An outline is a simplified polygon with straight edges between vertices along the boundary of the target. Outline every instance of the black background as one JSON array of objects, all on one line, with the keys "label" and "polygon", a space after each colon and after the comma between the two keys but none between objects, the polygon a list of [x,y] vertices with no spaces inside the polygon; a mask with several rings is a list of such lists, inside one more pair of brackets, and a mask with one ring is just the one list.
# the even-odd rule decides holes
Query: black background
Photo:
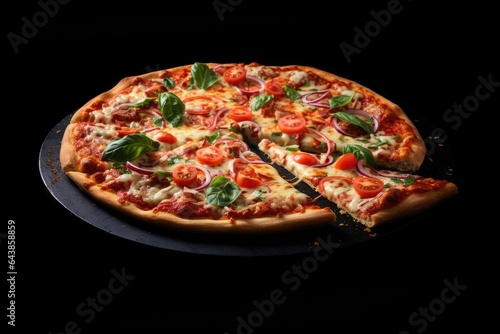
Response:
[{"label": "black background", "polygon": [[[396,1],[348,2],[323,2],[217,1],[228,9],[216,11],[214,1],[156,2],[151,1],[125,2],[72,1],[54,6],[55,1],[26,1],[4,7],[3,64],[2,114],[4,219],[2,233],[6,233],[9,219],[16,223],[16,327],[5,325],[16,333],[31,328],[40,333],[60,333],[74,320],[80,333],[238,333],[238,317],[245,319],[257,309],[253,302],[267,301],[275,288],[284,292],[286,300],[257,326],[239,333],[313,332],[317,333],[402,332],[444,333],[471,326],[478,332],[491,326],[494,313],[487,302],[496,303],[495,246],[496,221],[495,192],[484,193],[497,177],[491,163],[497,151],[494,139],[498,113],[499,82],[497,38],[499,30],[494,9],[481,1],[435,7],[436,2],[402,0],[383,25],[376,23],[375,16]],[[444,144],[452,151],[454,170],[452,178],[461,193],[401,230],[367,242],[337,250],[293,291],[281,276],[313,254],[238,257],[187,253],[155,248],[116,237],[85,223],[59,204],[44,187],[38,168],[40,147],[52,127],[92,97],[114,86],[121,78],[154,70],[198,62],[257,62],[268,65],[300,64],[316,67],[358,81],[402,106],[423,116],[443,132]],[[107,290],[115,270],[130,276],[127,284],[92,319],[76,311],[79,305]],[[377,27],[347,60],[339,45],[343,42],[356,47],[356,28],[362,29]],[[410,323],[409,318],[419,307],[446,305],[435,318],[417,317],[418,323]],[[453,302],[439,304],[447,281],[463,287]],[[453,113],[454,121],[442,118],[451,107],[470,102],[465,114]],[[42,15],[43,3],[51,3],[51,17]],[[8,36],[28,37],[15,47]],[[3,310],[7,316],[8,288],[5,284]],[[4,261],[7,274],[7,239],[3,237]],[[36,31],[25,29],[26,22],[39,22]],[[479,78],[492,81],[489,92]]]}]

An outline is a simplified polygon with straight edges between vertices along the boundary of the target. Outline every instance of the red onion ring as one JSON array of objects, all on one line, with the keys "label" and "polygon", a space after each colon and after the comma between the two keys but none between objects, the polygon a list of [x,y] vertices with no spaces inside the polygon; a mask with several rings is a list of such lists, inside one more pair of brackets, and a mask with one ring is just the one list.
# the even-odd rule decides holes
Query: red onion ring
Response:
[{"label": "red onion ring", "polygon": [[[310,104],[316,103],[324,99],[330,95],[330,91],[328,90],[322,90],[318,91],[308,92],[302,95],[301,100],[303,103]],[[318,95],[316,94],[322,94],[318,97],[310,100],[307,98],[312,95]],[[329,109],[329,104],[328,107]]]},{"label": "red onion ring", "polygon": [[249,80],[252,81],[254,81],[258,83],[260,87],[257,89],[250,90],[240,87],[241,83],[235,86],[241,93],[249,94],[253,94],[260,93],[264,90],[265,81],[255,76],[251,75],[246,75],[246,80],[242,82],[244,83]]},{"label": "red onion ring", "polygon": [[217,127],[217,123],[219,118],[221,114],[229,110],[227,107],[223,106],[224,107],[219,108],[217,112],[213,118],[212,123],[206,128],[211,131],[215,129]]},{"label": "red onion ring", "polygon": [[144,175],[152,175],[154,172],[154,170],[150,169],[146,169],[135,165],[128,161],[127,161],[125,165],[125,169],[126,168],[137,173]]},{"label": "red onion ring", "polygon": [[[332,152],[336,151],[336,143],[329,139],[326,135],[315,129],[309,128],[310,132],[311,131],[322,138],[325,142],[327,146],[327,151],[323,154],[322,155],[320,160],[320,164],[324,165],[329,157],[330,157]],[[332,163],[334,159],[332,159],[330,163]]]},{"label": "red onion ring", "polygon": [[204,173],[205,177],[205,181],[199,186],[192,189],[195,190],[199,190],[207,187],[210,183],[212,179],[212,177],[209,171],[204,167],[197,165],[193,165],[195,164],[191,165]]},{"label": "red onion ring", "polygon": [[229,138],[225,137],[227,138],[221,138],[216,140],[211,144],[215,146],[221,143],[227,142],[231,142],[239,144],[239,146],[241,146],[244,152],[249,150],[249,146],[244,142],[238,139],[233,138]]}]

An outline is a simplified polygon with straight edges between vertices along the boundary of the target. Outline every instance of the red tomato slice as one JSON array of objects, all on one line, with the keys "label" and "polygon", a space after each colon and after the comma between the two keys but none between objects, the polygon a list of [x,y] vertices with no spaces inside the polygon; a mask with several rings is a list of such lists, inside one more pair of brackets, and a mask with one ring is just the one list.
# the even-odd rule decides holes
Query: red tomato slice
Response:
[{"label": "red tomato slice", "polygon": [[278,126],[281,132],[288,134],[297,134],[301,132],[305,129],[306,123],[306,122],[305,118],[299,115],[291,114],[279,118],[278,122]]},{"label": "red tomato slice", "polygon": [[226,70],[223,74],[223,77],[227,83],[235,85],[242,82],[246,79],[246,71],[244,67],[239,65],[235,65]]},{"label": "red tomato slice", "polygon": [[173,135],[172,134],[167,132],[161,131],[154,135],[154,139],[160,142],[171,144],[173,144],[177,142],[177,138]]},{"label": "red tomato slice", "polygon": [[264,89],[267,94],[271,94],[276,97],[279,97],[283,95],[284,91],[283,87],[278,84],[277,82],[273,81],[267,81],[265,84]]},{"label": "red tomato slice", "polygon": [[236,179],[236,183],[240,186],[244,188],[254,188],[259,186],[263,183],[262,182],[258,177],[257,173],[255,171],[251,166],[244,167],[246,168],[240,170],[237,174]]},{"label": "red tomato slice", "polygon": [[233,120],[238,122],[252,120],[253,115],[252,111],[248,108],[243,106],[237,106],[232,108],[231,108],[228,113],[228,117]]},{"label": "red tomato slice", "polygon": [[312,155],[308,153],[302,152],[298,152],[293,154],[293,160],[301,164],[305,165],[310,166],[314,165],[318,163],[318,160]]},{"label": "red tomato slice", "polygon": [[337,160],[334,164],[334,167],[341,170],[345,170],[350,169],[355,167],[357,163],[357,159],[354,153],[347,153],[345,154],[344,154],[340,157]]},{"label": "red tomato slice", "polygon": [[198,176],[198,171],[196,167],[189,165],[178,165],[172,172],[172,178],[175,183],[179,186],[187,186],[194,183],[197,180]]},{"label": "red tomato slice", "polygon": [[366,198],[373,197],[384,189],[384,183],[380,179],[369,177],[359,176],[353,179],[353,186],[355,190],[362,198]]},{"label": "red tomato slice", "polygon": [[224,154],[222,150],[219,148],[215,146],[209,146],[198,149],[196,152],[196,157],[199,162],[208,165],[216,165],[222,162],[224,158]]}]

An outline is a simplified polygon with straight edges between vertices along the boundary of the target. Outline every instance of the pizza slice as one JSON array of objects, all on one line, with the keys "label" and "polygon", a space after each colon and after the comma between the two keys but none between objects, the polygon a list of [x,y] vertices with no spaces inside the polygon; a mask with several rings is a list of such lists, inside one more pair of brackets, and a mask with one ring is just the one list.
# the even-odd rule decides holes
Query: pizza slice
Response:
[{"label": "pizza slice", "polygon": [[341,152],[346,145],[359,145],[370,149],[378,165],[396,170],[413,172],[419,169],[425,157],[425,144],[413,122],[399,106],[371,90],[353,81],[310,67],[298,66],[275,67],[252,64],[246,67],[248,75],[253,80],[260,80],[263,88],[256,94],[251,95],[249,104],[254,112],[254,121],[259,125],[259,132],[256,141],[267,139],[280,145],[298,145],[302,150],[312,152]]},{"label": "pizza slice", "polygon": [[457,193],[457,186],[452,182],[406,173],[396,172],[378,168],[369,150],[362,146],[350,145],[344,146],[344,153],[329,161],[322,162],[324,155],[313,154],[300,150],[298,145],[282,146],[263,138],[258,147],[261,151],[268,155],[272,162],[282,166],[295,175],[298,181],[303,181],[342,210],[364,225],[371,228],[420,213],[425,211]]}]

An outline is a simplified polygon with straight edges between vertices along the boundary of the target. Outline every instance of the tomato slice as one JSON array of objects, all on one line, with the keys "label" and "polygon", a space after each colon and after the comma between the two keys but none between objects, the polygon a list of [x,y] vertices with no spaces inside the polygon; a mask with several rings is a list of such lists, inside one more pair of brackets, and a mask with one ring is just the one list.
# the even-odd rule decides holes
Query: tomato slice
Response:
[{"label": "tomato slice", "polygon": [[335,163],[334,162],[334,167],[341,170],[347,170],[355,167],[357,163],[357,159],[354,153],[346,153],[339,157]]},{"label": "tomato slice", "polygon": [[173,135],[170,133],[163,131],[161,131],[154,135],[154,139],[157,141],[170,144],[173,144],[177,142],[177,138]]},{"label": "tomato slice", "polygon": [[353,186],[356,192],[363,198],[367,198],[376,196],[380,192],[384,189],[384,183],[380,179],[369,177],[359,176],[353,179]]},{"label": "tomato slice", "polygon": [[177,165],[172,172],[172,178],[175,183],[179,186],[187,186],[193,184],[198,178],[198,172],[197,168],[191,165]]},{"label": "tomato slice", "polygon": [[223,74],[223,77],[227,83],[235,85],[242,82],[246,79],[246,71],[244,67],[239,65],[235,65],[226,70]]},{"label": "tomato slice", "polygon": [[301,164],[305,165],[310,166],[314,165],[318,163],[318,160],[311,154],[303,152],[298,152],[293,154],[293,160]]},{"label": "tomato slice", "polygon": [[305,118],[299,115],[291,114],[279,118],[278,122],[278,126],[281,132],[288,134],[297,134],[301,132],[305,129],[306,123],[306,122]]},{"label": "tomato slice", "polygon": [[284,91],[283,87],[276,82],[271,80],[272,81],[267,81],[265,84],[264,89],[267,94],[271,94],[276,97],[279,97],[283,95]]},{"label": "tomato slice", "polygon": [[219,148],[215,146],[209,146],[198,149],[196,152],[196,157],[199,162],[208,165],[216,165],[222,162],[224,158],[224,154],[222,150]]},{"label": "tomato slice", "polygon": [[237,106],[231,108],[228,113],[228,117],[233,120],[238,122],[243,121],[247,121],[252,120],[253,115],[252,111],[248,108],[243,106]]},{"label": "tomato slice", "polygon": [[262,183],[254,169],[250,166],[246,166],[245,168],[240,170],[237,174],[236,179],[236,183],[240,186],[244,188],[254,188],[260,186]]}]

